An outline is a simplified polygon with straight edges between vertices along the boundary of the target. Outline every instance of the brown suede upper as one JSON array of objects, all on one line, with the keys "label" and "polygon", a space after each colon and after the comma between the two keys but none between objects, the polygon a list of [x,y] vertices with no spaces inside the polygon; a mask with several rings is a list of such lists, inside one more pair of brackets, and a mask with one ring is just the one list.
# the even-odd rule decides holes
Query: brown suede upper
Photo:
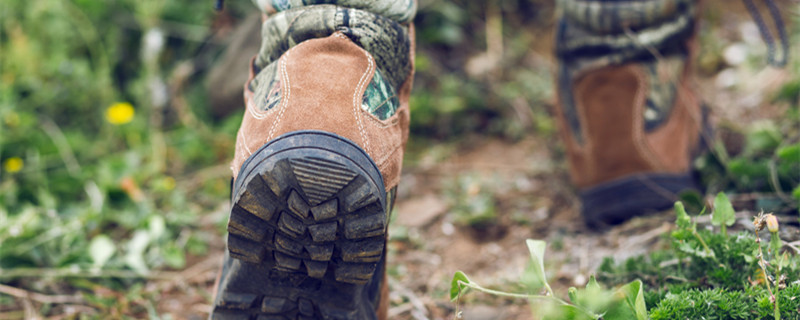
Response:
[{"label": "brown suede upper", "polygon": [[698,142],[701,120],[700,105],[692,92],[687,86],[687,81],[682,81],[678,89],[674,107],[665,124],[651,132],[645,132],[643,112],[648,85],[641,65],[633,63],[620,66],[610,66],[588,72],[574,82],[576,109],[584,134],[584,143],[578,143],[567,128],[561,109],[557,108],[571,169],[572,182],[579,188],[586,188],[633,174],[646,173],[686,173],[690,166],[690,153]]},{"label": "brown suede upper", "polygon": [[245,89],[246,111],[238,136],[232,168],[235,179],[242,164],[250,155],[267,142],[283,134],[300,130],[321,130],[339,135],[352,141],[364,149],[380,169],[387,191],[395,186],[399,181],[405,143],[408,136],[409,114],[408,100],[413,76],[409,76],[399,93],[400,107],[394,115],[384,121],[361,109],[363,95],[375,72],[376,64],[372,56],[340,32],[327,37],[304,41],[287,51],[279,60],[280,89],[283,94],[280,103],[274,108],[264,111],[257,109],[253,91]]}]

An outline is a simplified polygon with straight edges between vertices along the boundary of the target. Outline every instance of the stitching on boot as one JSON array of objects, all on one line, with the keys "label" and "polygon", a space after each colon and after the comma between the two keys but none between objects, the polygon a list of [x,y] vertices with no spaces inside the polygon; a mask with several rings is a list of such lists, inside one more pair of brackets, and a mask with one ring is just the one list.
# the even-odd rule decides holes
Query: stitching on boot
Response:
[{"label": "stitching on boot", "polygon": [[[258,120],[263,120],[272,109],[268,109],[262,112],[258,110],[254,102],[256,95],[254,91],[251,95],[250,99],[247,98],[246,109],[250,115],[254,118]],[[248,81],[248,86],[257,76],[257,75],[252,79]]]},{"label": "stitching on boot", "polygon": [[248,157],[254,153],[250,150],[250,149],[247,144],[246,138],[244,134],[242,134],[241,129],[238,134],[239,139],[240,137],[240,141],[239,143],[243,146],[245,150],[248,154]]},{"label": "stitching on boot", "polygon": [[253,98],[249,99],[246,105],[246,108],[249,114],[255,119],[259,120],[263,120],[266,116],[266,112],[262,113],[256,110],[255,104],[253,102]]},{"label": "stitching on boot", "polygon": [[285,85],[286,90],[286,94],[283,98],[283,102],[281,106],[281,110],[276,118],[273,123],[265,143],[271,140],[287,108],[291,97],[291,88],[290,81],[286,67],[286,62],[294,50],[302,45],[302,43],[287,51],[284,55],[280,60],[280,71],[281,77]]},{"label": "stitching on boot", "polygon": [[361,118],[359,115],[358,111],[361,110],[359,101],[358,97],[361,92],[362,94],[367,84],[368,75],[374,70],[374,63],[372,58],[369,53],[362,49],[361,50],[367,58],[369,63],[368,67],[365,71],[358,83],[353,95],[353,106],[354,116],[358,123],[360,133],[364,142],[364,147],[365,151],[369,154],[371,153],[369,141],[366,136],[364,126]]},{"label": "stitching on boot", "polygon": [[399,119],[398,115],[400,110],[398,107],[398,112],[393,115],[389,118],[385,120],[382,120],[378,118],[374,115],[370,113],[367,114],[366,117],[371,122],[381,128],[386,128],[395,126],[399,123]]}]

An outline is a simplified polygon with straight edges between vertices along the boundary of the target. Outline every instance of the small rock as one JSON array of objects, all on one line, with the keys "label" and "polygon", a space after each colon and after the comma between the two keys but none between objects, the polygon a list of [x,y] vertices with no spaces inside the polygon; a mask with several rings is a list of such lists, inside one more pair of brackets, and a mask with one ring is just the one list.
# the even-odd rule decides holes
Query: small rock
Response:
[{"label": "small rock", "polygon": [[443,234],[449,236],[455,233],[455,227],[452,223],[448,222],[446,222],[442,224],[441,229]]},{"label": "small rock", "polygon": [[586,285],[587,281],[586,277],[582,274],[577,274],[573,279],[573,285],[578,286],[576,287],[581,287]]},{"label": "small rock", "polygon": [[445,201],[433,194],[428,194],[421,197],[412,199],[398,203],[397,208],[398,209],[397,224],[409,227],[421,227],[429,224],[438,217],[446,212],[448,208],[448,206]]}]

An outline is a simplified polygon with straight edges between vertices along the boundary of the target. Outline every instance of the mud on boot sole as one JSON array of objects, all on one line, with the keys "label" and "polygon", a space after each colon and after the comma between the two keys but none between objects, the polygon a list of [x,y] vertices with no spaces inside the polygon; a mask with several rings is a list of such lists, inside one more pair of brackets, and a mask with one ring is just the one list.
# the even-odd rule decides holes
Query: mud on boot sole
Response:
[{"label": "mud on boot sole", "polygon": [[263,146],[243,164],[233,188],[231,213],[228,228],[228,250],[211,319],[374,319],[383,267],[387,218],[386,192],[380,172],[375,164],[361,148],[343,137],[320,131],[299,131],[284,135]]}]

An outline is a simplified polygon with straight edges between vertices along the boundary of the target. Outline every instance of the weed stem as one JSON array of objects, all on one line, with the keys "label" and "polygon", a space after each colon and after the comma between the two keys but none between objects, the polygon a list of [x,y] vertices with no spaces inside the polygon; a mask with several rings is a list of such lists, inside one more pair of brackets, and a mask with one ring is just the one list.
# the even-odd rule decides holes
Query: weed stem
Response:
[{"label": "weed stem", "polygon": [[549,285],[545,283],[545,287],[548,291],[548,295],[535,295],[511,293],[494,290],[486,288],[472,282],[468,283],[459,280],[458,284],[486,293],[498,296],[527,299],[549,300],[560,304],[574,307],[589,315],[594,319],[599,319],[601,315],[597,315],[581,306],[573,305],[553,295],[552,290]]},{"label": "weed stem", "polygon": [[[774,306],[774,320],[780,320],[780,311],[777,296],[773,292],[770,285],[768,273],[766,267],[766,261],[764,257],[762,246],[760,241],[757,241],[759,253],[758,257],[759,259],[759,265],[762,270],[764,277],[764,282],[770,295],[770,299]],[[755,228],[756,239],[760,239],[758,234],[759,228]]]},{"label": "weed stem", "polygon": [[[703,239],[696,230],[692,230],[692,234],[696,237],[704,248],[704,249],[711,257],[715,262],[718,262],[716,256],[712,250],[711,250]],[[724,230],[724,225],[722,226],[723,230]]]},{"label": "weed stem", "polygon": [[111,278],[144,279],[156,279],[165,280],[174,279],[181,275],[176,272],[166,272],[162,271],[143,273],[127,270],[84,270],[68,268],[15,268],[10,270],[0,269],[0,279],[8,279],[29,277],[30,278],[64,278],[68,277],[83,278]]}]

